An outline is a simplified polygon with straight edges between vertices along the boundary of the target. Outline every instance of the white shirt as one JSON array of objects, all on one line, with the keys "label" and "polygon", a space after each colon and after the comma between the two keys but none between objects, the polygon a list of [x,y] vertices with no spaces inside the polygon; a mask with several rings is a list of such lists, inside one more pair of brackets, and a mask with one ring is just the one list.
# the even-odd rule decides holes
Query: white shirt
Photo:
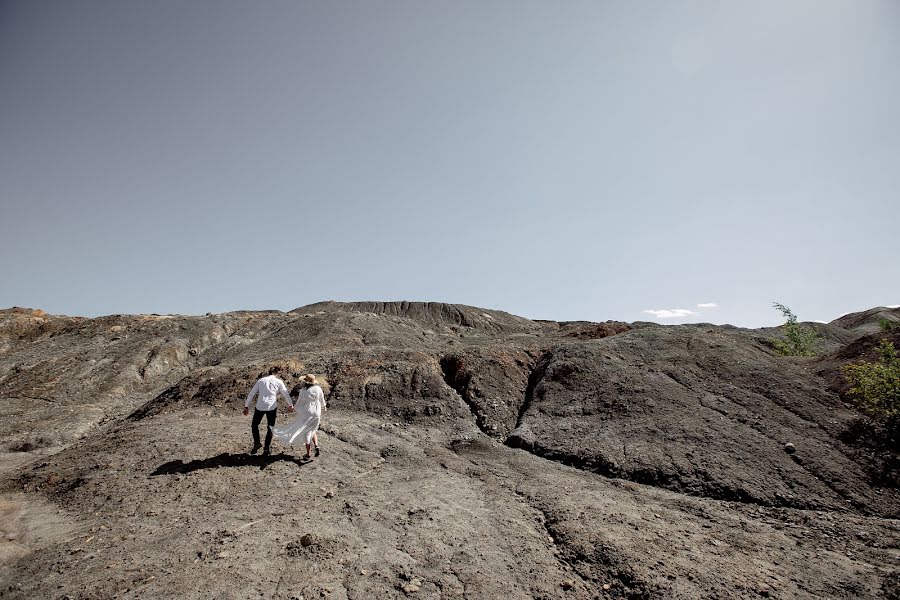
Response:
[{"label": "white shirt", "polygon": [[256,409],[262,411],[269,411],[277,408],[277,399],[278,393],[281,393],[289,405],[292,404],[290,396],[284,382],[273,374],[259,379],[250,391],[245,402],[245,407],[249,408],[254,395],[258,394],[258,399],[256,405]]}]

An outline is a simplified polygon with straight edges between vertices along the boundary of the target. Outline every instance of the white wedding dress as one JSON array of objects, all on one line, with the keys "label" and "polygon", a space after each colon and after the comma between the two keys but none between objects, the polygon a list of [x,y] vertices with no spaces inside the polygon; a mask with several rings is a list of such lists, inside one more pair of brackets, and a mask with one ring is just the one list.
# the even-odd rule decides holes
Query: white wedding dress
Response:
[{"label": "white wedding dress", "polygon": [[323,391],[320,386],[314,385],[300,390],[297,402],[295,404],[296,415],[294,420],[284,428],[271,428],[275,438],[288,445],[292,445],[302,439],[302,443],[311,444],[313,436],[319,427],[322,412],[326,407]]}]

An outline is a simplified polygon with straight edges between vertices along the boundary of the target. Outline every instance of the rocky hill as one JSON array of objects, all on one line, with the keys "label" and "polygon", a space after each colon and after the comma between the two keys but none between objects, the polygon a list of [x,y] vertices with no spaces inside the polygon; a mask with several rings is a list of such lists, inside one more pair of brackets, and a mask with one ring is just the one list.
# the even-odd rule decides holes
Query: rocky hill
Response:
[{"label": "rocky hill", "polygon": [[[881,337],[897,338],[900,310],[878,308],[817,326],[823,339],[819,358],[786,358],[773,352],[771,339],[779,330],[748,330],[727,326],[532,321],[499,311],[439,303],[393,302],[323,303],[289,311],[241,312],[200,316],[118,315],[94,319],[56,316],[19,308],[0,311],[0,523],[0,598],[278,598],[897,598],[900,593],[900,501],[896,450],[867,434],[874,426],[846,399],[840,366],[870,355]],[[314,462],[301,462],[302,449],[279,446],[271,457],[249,456],[249,420],[239,412],[256,377],[273,365],[281,366],[288,385],[313,372],[323,381],[329,405],[321,431],[323,455]]]}]

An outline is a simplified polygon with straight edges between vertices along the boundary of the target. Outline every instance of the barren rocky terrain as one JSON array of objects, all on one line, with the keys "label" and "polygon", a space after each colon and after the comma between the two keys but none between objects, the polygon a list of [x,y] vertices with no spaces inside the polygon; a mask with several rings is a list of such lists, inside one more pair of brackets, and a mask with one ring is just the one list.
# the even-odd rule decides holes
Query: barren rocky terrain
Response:
[{"label": "barren rocky terrain", "polygon": [[[117,315],[93,319],[57,316],[18,307],[0,313],[0,598],[366,599],[371,598],[900,598],[900,479],[896,449],[878,439],[877,426],[846,398],[840,366],[867,357],[882,336],[899,343],[897,328],[884,333],[878,321],[900,322],[900,310],[877,308],[819,325],[820,355],[814,358],[779,357],[771,347],[777,329],[749,330],[728,326],[532,321],[497,311],[448,304],[396,302],[325,303],[285,312],[241,312],[200,316]],[[277,364],[290,387],[309,372],[323,380],[329,406],[320,431],[322,457],[302,462],[302,449],[276,445],[272,457],[249,456],[249,419],[239,412],[256,376]]]}]

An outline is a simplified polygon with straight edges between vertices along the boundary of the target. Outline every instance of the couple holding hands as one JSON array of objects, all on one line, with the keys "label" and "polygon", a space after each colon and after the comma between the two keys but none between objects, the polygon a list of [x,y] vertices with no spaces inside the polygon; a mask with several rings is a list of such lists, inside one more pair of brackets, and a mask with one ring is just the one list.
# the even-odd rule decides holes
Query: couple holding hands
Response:
[{"label": "couple holding hands", "polygon": [[[280,367],[274,366],[268,370],[268,375],[258,379],[248,395],[243,410],[245,416],[249,414],[249,408],[254,396],[258,396],[251,424],[253,444],[250,454],[255,454],[262,447],[264,456],[270,455],[270,446],[273,436],[285,444],[292,445],[301,439],[305,441],[306,453],[305,459],[311,459],[310,450],[313,443],[316,457],[320,455],[317,433],[322,413],[327,410],[324,394],[314,375],[308,374],[301,379],[297,393],[296,402],[292,399],[285,384],[277,375],[280,371]],[[277,397],[279,393],[284,397],[288,405],[288,411],[296,413],[295,420],[283,428],[275,428],[277,413]],[[266,434],[264,447],[260,443],[259,426],[264,416],[267,421],[268,430]]]}]

